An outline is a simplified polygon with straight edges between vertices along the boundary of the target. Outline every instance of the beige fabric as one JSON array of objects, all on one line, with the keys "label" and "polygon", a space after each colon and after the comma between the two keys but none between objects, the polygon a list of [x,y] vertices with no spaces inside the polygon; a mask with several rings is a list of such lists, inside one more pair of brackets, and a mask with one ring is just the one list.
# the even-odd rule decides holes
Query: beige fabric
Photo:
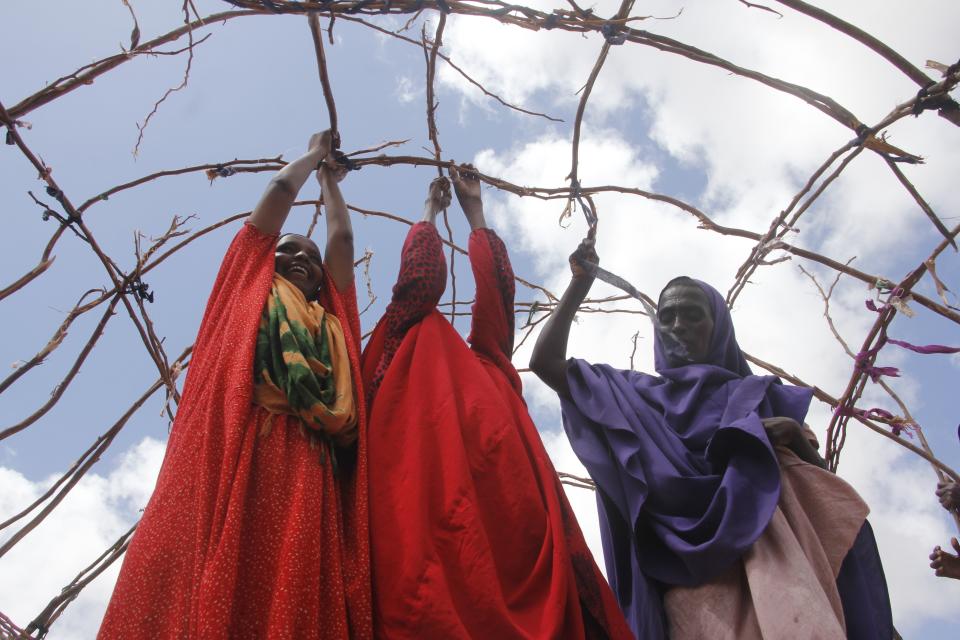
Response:
[{"label": "beige fabric", "polygon": [[842,608],[835,581],[844,557],[852,545],[869,511],[867,506],[852,487],[834,474],[804,462],[788,449],[778,446],[776,450],[781,467],[781,494],[778,506],[766,530],[739,562],[713,581],[693,588],[677,587],[667,592],[664,602],[672,640],[754,640],[842,640],[846,638]]}]

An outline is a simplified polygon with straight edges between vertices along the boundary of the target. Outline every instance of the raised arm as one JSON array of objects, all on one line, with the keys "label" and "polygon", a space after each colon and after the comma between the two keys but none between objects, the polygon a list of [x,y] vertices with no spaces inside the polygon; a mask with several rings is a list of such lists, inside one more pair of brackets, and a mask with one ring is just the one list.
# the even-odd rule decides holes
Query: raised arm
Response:
[{"label": "raised arm", "polygon": [[480,181],[474,167],[469,164],[451,167],[450,173],[458,201],[472,229],[468,244],[468,252],[475,283],[475,301],[472,308],[469,342],[474,351],[488,358],[505,372],[519,392],[521,388],[520,379],[511,362],[514,333],[514,307],[515,285],[514,276],[506,247],[494,231],[486,226],[483,210]]},{"label": "raised arm", "polygon": [[446,177],[438,177],[431,182],[428,191],[428,196],[424,204],[424,213],[421,221],[435,225],[435,221],[438,213],[449,206],[451,202],[450,183]]},{"label": "raised arm", "polygon": [[323,163],[316,174],[321,187],[322,197],[325,208],[327,235],[327,243],[325,251],[324,264],[337,289],[343,291],[352,285],[354,278],[354,249],[352,225],[347,207],[338,184],[346,174],[347,168],[331,158]]},{"label": "raised arm", "polygon": [[593,283],[594,278],[586,273],[578,262],[578,258],[597,264],[599,260],[595,248],[595,229],[591,228],[590,232],[570,257],[571,280],[556,307],[540,333],[531,355],[530,368],[544,382],[559,394],[569,397],[569,388],[566,377],[567,361],[567,343],[572,322],[580,305],[586,297]]},{"label": "raised arm", "polygon": [[400,267],[396,283],[393,288],[392,297],[364,352],[364,377],[365,389],[369,400],[374,396],[393,358],[410,328],[420,321],[435,308],[445,288],[447,274],[441,241],[434,224],[437,213],[450,204],[449,181],[445,178],[437,178],[430,184],[422,221],[412,226],[402,247]]},{"label": "raised arm", "polygon": [[487,228],[484,215],[481,194],[481,186],[473,165],[469,164],[464,164],[459,166],[453,165],[450,169],[451,180],[459,203],[472,230]]},{"label": "raised arm", "polygon": [[311,136],[306,153],[281,169],[270,181],[260,200],[247,220],[265,234],[278,234],[282,228],[299,191],[310,175],[330,152],[332,137],[328,130]]}]

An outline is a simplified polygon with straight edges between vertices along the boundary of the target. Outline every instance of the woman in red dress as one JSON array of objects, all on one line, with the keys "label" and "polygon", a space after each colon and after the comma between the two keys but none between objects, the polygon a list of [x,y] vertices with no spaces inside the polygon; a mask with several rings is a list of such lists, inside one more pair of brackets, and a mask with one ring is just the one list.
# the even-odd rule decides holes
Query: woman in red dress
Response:
[{"label": "woman in red dress", "polygon": [[457,197],[471,227],[469,255],[477,287],[469,346],[435,307],[446,285],[446,264],[434,222],[437,212],[450,203],[449,183],[443,177],[432,182],[423,221],[411,228],[402,251],[400,273],[388,308],[372,335],[363,355],[363,379],[370,406],[369,449],[371,540],[375,637],[421,639],[632,638],[613,595],[594,562],[521,395],[520,377],[512,365],[514,278],[504,243],[485,224],[478,180],[469,164],[451,172]]},{"label": "woman in red dress", "polygon": [[[365,407],[359,381],[359,324],[353,280],[353,241],[349,216],[337,183],[344,172],[328,159],[332,136],[327,132],[312,136],[307,153],[278,172],[227,252],[208,303],[194,349],[184,391],[155,490],[130,545],[98,637],[103,638],[223,638],[369,639],[371,631],[366,465]],[[317,166],[327,217],[326,261],[310,239],[294,234],[277,236],[301,187]]]}]

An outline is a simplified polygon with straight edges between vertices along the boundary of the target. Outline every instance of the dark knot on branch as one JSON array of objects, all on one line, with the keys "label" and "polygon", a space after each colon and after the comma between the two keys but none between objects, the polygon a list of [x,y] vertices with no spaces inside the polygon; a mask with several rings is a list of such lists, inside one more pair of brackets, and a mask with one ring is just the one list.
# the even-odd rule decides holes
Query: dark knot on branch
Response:
[{"label": "dark knot on branch", "polygon": [[571,182],[571,188],[570,197],[576,200],[582,209],[587,222],[590,227],[594,226],[597,221],[597,217],[592,207],[583,196],[580,183],[578,179],[574,178]]},{"label": "dark knot on branch", "polygon": [[36,204],[44,209],[41,215],[43,221],[47,221],[52,218],[56,219],[60,223],[61,227],[68,227],[78,237],[86,242],[89,242],[85,235],[78,230],[74,225],[81,222],[80,216],[70,207],[65,204],[63,192],[55,187],[47,185],[46,190],[47,194],[56,199],[68,214],[63,215],[54,210],[46,203],[40,200],[30,191],[26,192]]},{"label": "dark knot on branch", "polygon": [[870,127],[866,125],[861,123],[855,128],[855,132],[857,136],[857,141],[861,144],[866,141],[869,136],[872,135],[873,131]]},{"label": "dark knot on branch", "polygon": [[340,150],[335,150],[333,153],[333,157],[338,164],[342,165],[349,171],[359,170],[361,167],[355,161]]},{"label": "dark knot on branch", "polygon": [[625,43],[626,39],[626,34],[621,31],[620,25],[608,22],[601,26],[601,33],[610,45],[621,45]]},{"label": "dark knot on branch", "polygon": [[141,281],[142,280],[138,277],[127,283],[123,290],[124,293],[135,295],[140,301],[145,301],[150,303],[154,303],[154,293],[149,290],[149,285]]},{"label": "dark knot on branch", "polygon": [[346,10],[345,13],[351,15],[359,13],[369,5],[373,3],[374,0],[360,0]]},{"label": "dark knot on branch", "polygon": [[932,108],[934,108],[927,99],[930,88],[936,85],[935,81],[931,81],[918,91],[911,112],[914,116],[918,116],[925,110]]}]

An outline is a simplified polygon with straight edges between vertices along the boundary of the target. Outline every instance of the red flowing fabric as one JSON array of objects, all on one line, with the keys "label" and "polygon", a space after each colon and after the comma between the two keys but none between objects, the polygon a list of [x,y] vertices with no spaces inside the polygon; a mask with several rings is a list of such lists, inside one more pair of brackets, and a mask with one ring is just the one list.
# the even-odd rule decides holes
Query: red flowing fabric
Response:
[{"label": "red flowing fabric", "polygon": [[[252,403],[254,347],[259,320],[273,278],[276,235],[266,235],[247,223],[236,236],[224,259],[201,324],[183,394],[154,493],[128,549],[98,637],[102,639],[239,638],[343,639],[372,637],[366,471],[366,416],[360,401],[358,446],[351,452],[338,451],[338,471],[300,432],[300,421],[289,415],[272,415],[272,428],[260,432],[269,413]],[[359,322],[354,288],[339,293],[328,278],[319,302],[342,321],[355,385],[359,400]]]},{"label": "red flowing fabric", "polygon": [[445,285],[446,270],[440,241],[434,226],[422,222],[411,229],[404,246],[400,274],[391,304],[372,336],[363,356],[364,380],[372,397],[369,428],[370,502],[375,634],[378,638],[454,639],[481,638],[633,638],[612,594],[594,562],[520,392],[520,378],[510,362],[513,337],[513,275],[504,245],[491,230],[477,230],[470,235],[469,254],[477,285],[470,348],[435,307]]}]

